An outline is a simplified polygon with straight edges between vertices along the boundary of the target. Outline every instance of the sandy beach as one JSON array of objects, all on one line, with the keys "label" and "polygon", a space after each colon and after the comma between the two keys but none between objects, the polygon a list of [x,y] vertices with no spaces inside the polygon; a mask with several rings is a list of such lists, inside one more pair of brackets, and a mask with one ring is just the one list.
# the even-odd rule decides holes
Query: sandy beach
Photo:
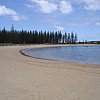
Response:
[{"label": "sandy beach", "polygon": [[28,46],[1,46],[0,49],[0,100],[100,100],[100,65],[84,64],[71,63],[58,61],[52,61],[48,60],[40,59],[33,58],[22,55],[19,51],[26,48],[49,47],[48,46],[50,45],[32,45]]}]

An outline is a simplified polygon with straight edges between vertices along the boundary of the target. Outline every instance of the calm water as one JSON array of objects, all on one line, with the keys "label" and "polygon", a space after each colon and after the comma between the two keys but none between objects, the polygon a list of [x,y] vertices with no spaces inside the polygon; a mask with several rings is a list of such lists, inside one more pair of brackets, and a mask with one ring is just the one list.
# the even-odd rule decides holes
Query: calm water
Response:
[{"label": "calm water", "polygon": [[54,60],[66,61],[73,62],[85,63],[94,64],[100,64],[100,46],[73,46],[67,47],[63,46],[65,47],[52,47],[46,48],[30,49],[26,49],[24,52],[28,54],[29,56],[43,58]]}]

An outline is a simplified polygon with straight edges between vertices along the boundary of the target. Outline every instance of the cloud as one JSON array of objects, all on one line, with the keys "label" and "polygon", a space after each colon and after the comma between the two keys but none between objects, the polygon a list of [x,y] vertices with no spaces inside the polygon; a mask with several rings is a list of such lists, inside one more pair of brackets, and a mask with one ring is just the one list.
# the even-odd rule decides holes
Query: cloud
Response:
[{"label": "cloud", "polygon": [[0,4],[0,15],[17,15],[17,13],[13,10],[9,8],[4,7],[6,6],[1,6]]},{"label": "cloud", "polygon": [[[56,4],[52,2],[47,1],[49,0],[31,0],[32,2],[37,4],[38,8],[38,10],[44,13],[51,13],[57,10],[57,4]],[[28,5],[26,5],[30,7],[32,6]]]},{"label": "cloud", "polygon": [[100,10],[100,0],[72,0],[72,2],[74,2],[78,4],[82,4],[85,10],[92,10],[93,11]]},{"label": "cloud", "polygon": [[72,12],[73,11],[71,3],[68,1],[62,0],[61,2],[60,0],[59,10],[64,14],[68,14]]},{"label": "cloud", "polygon": [[56,11],[59,11],[63,14],[69,14],[73,12],[74,10],[72,9],[76,7],[72,5],[76,5],[76,4],[80,7],[81,4],[81,8],[82,7],[86,10],[92,10],[93,11],[100,10],[100,0],[61,0],[57,1],[51,0],[30,0],[31,2],[31,4],[25,4],[26,7],[34,9],[37,11],[39,11],[43,13],[52,13]]},{"label": "cloud", "polygon": [[100,26],[100,22],[97,22],[96,25],[99,26]]},{"label": "cloud", "polygon": [[84,4],[84,8],[87,10],[95,10],[93,11],[98,10],[100,10],[100,0],[84,0],[82,1],[86,4]]},{"label": "cloud", "polygon": [[19,16],[15,15],[13,15],[12,18],[14,21],[20,21],[21,19]]},{"label": "cloud", "polygon": [[31,4],[25,4],[23,5],[29,8],[33,8],[33,5]]},{"label": "cloud", "polygon": [[70,2],[74,4],[83,5],[80,7],[82,7],[86,10],[97,11],[95,10],[100,10],[100,0],[70,0]]},{"label": "cloud", "polygon": [[22,18],[23,20],[23,18],[19,16],[15,10],[8,8],[7,7],[3,5],[2,7],[0,4],[0,16],[5,16],[3,15],[11,16],[11,18],[15,21],[20,21]]},{"label": "cloud", "polygon": [[54,27],[58,30],[64,30],[64,28],[60,26],[54,25]]},{"label": "cloud", "polygon": [[[53,0],[29,0],[33,3],[29,4],[25,4],[26,7],[34,9],[32,8],[36,7],[36,11],[39,11],[43,13],[52,13],[56,11],[59,11],[63,14],[68,14],[72,12],[73,10],[71,3],[72,2],[66,1],[68,0],[64,0],[57,2],[56,2]],[[36,5],[33,5],[34,2]]]}]

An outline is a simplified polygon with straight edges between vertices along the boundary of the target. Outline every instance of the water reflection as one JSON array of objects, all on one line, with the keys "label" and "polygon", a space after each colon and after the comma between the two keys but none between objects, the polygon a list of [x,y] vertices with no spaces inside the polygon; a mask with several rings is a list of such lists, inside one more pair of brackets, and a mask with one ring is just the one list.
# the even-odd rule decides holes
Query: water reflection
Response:
[{"label": "water reflection", "polygon": [[33,57],[36,57],[49,59],[53,60],[68,61],[74,62],[85,63],[96,64],[100,64],[100,46],[73,46],[67,47],[63,46],[65,47],[52,47],[46,48],[32,49],[28,49],[24,51],[28,53],[28,55],[29,55]]}]

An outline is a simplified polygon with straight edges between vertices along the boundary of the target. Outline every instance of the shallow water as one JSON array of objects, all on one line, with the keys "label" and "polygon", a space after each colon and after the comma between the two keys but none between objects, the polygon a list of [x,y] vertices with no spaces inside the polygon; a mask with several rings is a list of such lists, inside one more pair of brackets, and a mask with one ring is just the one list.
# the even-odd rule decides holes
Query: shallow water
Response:
[{"label": "shallow water", "polygon": [[85,64],[89,63],[87,64],[100,64],[100,46],[96,45],[98,46],[70,46],[66,47],[68,46],[56,47],[42,48],[28,49],[27,49],[23,52],[27,53],[27,55],[34,57],[49,59],[54,60],[64,61],[71,62],[85,63]]}]

